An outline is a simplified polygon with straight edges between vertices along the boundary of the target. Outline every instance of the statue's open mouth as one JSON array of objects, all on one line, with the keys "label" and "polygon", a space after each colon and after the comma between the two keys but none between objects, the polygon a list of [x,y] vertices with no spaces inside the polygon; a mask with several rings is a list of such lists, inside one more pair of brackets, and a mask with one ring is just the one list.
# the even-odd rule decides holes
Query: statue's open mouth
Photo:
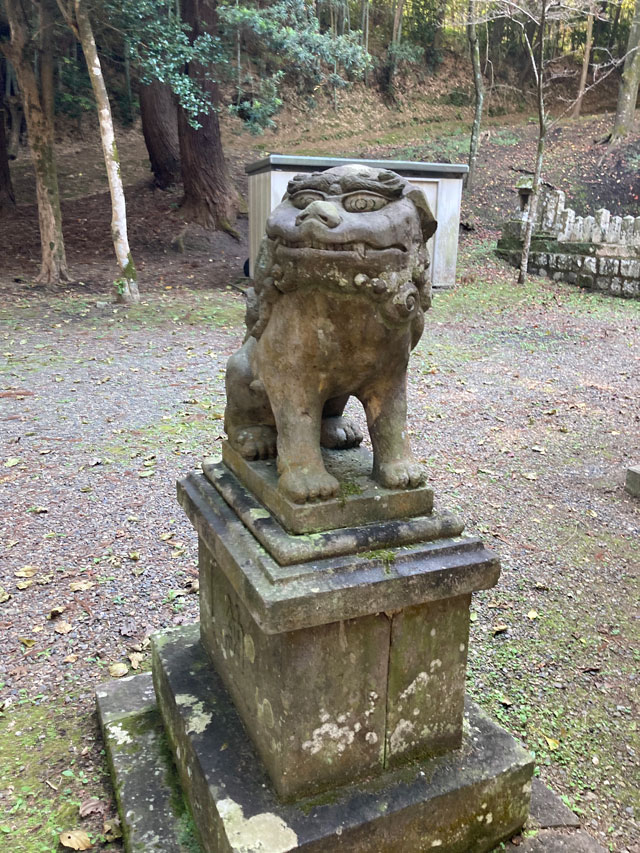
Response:
[{"label": "statue's open mouth", "polygon": [[278,237],[275,241],[276,248],[281,247],[291,250],[318,250],[328,252],[353,252],[361,258],[366,258],[369,253],[376,253],[392,251],[398,251],[404,253],[407,251],[405,247],[399,244],[385,247],[376,247],[363,241],[358,241],[339,243],[334,243],[322,242],[315,240],[295,241],[288,241]]}]

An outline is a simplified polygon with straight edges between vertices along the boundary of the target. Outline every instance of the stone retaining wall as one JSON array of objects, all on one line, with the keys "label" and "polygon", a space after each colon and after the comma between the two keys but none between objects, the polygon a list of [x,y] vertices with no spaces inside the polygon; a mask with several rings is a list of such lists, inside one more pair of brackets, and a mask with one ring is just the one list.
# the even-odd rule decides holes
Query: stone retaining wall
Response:
[{"label": "stone retaining wall", "polygon": [[[613,216],[605,208],[596,211],[594,216],[578,217],[573,209],[564,207],[565,195],[560,191],[544,188],[539,204],[529,258],[529,272],[577,285],[584,288],[629,298],[640,298],[640,218]],[[520,208],[511,220],[504,223],[497,247],[497,254],[516,267],[520,265],[523,237],[529,211],[530,182],[527,178],[518,188]]]}]

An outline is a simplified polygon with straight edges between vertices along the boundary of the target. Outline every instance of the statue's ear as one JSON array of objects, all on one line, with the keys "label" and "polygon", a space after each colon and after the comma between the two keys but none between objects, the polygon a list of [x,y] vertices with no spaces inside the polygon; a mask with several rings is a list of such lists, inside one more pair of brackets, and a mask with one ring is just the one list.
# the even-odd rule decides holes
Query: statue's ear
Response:
[{"label": "statue's ear", "polygon": [[405,197],[411,200],[414,204],[419,214],[423,238],[426,243],[435,232],[437,227],[437,221],[433,215],[425,195],[421,190],[411,186],[405,194]]}]

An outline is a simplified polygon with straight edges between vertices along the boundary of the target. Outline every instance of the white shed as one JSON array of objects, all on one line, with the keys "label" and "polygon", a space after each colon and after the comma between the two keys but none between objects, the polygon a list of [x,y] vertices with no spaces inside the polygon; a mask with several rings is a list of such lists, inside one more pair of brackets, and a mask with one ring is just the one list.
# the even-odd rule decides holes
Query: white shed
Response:
[{"label": "white shed", "polygon": [[254,262],[265,231],[265,223],[270,213],[280,202],[285,194],[288,182],[297,173],[321,171],[335,166],[355,163],[395,171],[424,192],[434,215],[438,222],[438,228],[428,244],[431,257],[431,278],[434,288],[448,288],[454,286],[456,269],[460,212],[463,179],[469,168],[465,165],[404,161],[306,157],[272,154],[266,158],[248,165],[246,171],[249,176],[249,222],[250,274],[253,275]]}]

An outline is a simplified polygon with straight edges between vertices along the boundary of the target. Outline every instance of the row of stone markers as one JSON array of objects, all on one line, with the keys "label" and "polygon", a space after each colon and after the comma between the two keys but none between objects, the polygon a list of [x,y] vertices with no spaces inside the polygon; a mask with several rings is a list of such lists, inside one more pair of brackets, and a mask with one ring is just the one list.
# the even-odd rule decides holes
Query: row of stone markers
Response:
[{"label": "row of stone markers", "polygon": [[[529,272],[577,285],[585,289],[598,291],[629,298],[640,298],[640,216],[612,216],[609,210],[603,208],[588,216],[578,216],[572,208],[565,207],[565,193],[558,190],[543,186],[538,206],[529,259]],[[504,222],[496,253],[516,267],[520,264],[523,237],[528,216],[531,191],[531,178],[526,178],[518,183],[519,207],[509,221]]]}]

